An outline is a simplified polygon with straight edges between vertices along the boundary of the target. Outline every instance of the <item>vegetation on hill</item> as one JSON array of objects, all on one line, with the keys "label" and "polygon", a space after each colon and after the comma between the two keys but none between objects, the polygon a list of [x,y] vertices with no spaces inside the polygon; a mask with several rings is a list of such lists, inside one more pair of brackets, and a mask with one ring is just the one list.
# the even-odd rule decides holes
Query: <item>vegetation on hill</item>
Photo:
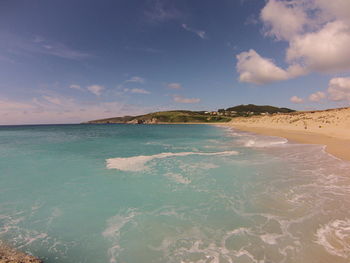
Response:
[{"label": "vegetation on hill", "polygon": [[87,122],[92,124],[107,123],[124,123],[145,124],[168,123],[205,123],[226,122],[230,121],[233,117],[237,117],[257,115],[271,114],[282,113],[289,113],[295,111],[287,108],[280,108],[266,105],[261,106],[250,104],[248,105],[241,105],[224,109],[220,109],[216,112],[200,111],[192,111],[182,110],[168,111],[156,112],[143,115],[135,116],[130,116],[118,117],[96,120],[91,121]]},{"label": "vegetation on hill", "polygon": [[231,120],[231,118],[224,116],[219,116],[207,114],[205,112],[195,111],[184,111],[181,110],[177,111],[169,111],[150,113],[145,115],[135,116],[129,116],[112,118],[90,121],[87,123],[136,123],[140,124],[171,123],[199,123],[222,122],[227,122]]},{"label": "vegetation on hill", "polygon": [[251,104],[247,104],[249,105],[240,105],[233,107],[232,107],[225,109],[220,109],[219,112],[223,113],[227,113],[223,115],[227,115],[248,116],[253,115],[269,114],[284,113],[289,113],[294,112],[296,111],[288,108],[282,108],[266,105],[262,105],[262,106]]}]

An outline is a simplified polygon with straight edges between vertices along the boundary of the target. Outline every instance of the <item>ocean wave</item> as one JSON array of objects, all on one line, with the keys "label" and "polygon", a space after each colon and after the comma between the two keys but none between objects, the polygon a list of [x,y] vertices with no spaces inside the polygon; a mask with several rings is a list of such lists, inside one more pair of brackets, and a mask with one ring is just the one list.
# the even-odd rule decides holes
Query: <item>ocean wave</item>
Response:
[{"label": "ocean wave", "polygon": [[345,258],[350,258],[350,219],[344,220],[336,220],[332,221],[318,229],[316,234],[317,240],[316,242],[324,247],[327,252],[333,255],[339,256]]},{"label": "ocean wave", "polygon": [[145,164],[155,159],[161,159],[173,157],[180,157],[192,155],[211,156],[216,156],[220,155],[225,156],[236,155],[239,153],[236,151],[225,151],[221,152],[214,152],[210,153],[204,152],[185,152],[173,153],[169,152],[163,153],[147,156],[139,155],[141,156],[127,157],[125,158],[121,157],[115,158],[111,158],[106,160],[106,165],[108,169],[115,169],[123,171],[131,171],[136,172],[145,170],[147,168]]},{"label": "ocean wave", "polygon": [[245,140],[242,140],[245,147],[250,147],[261,148],[275,146],[286,144],[288,141],[287,139],[279,138],[249,138]]},{"label": "ocean wave", "polygon": [[234,129],[230,129],[230,132],[226,135],[233,137],[237,139],[238,144],[242,145],[245,147],[262,148],[282,145],[288,143],[288,140],[284,138],[272,136],[257,135],[253,133],[241,131]]}]

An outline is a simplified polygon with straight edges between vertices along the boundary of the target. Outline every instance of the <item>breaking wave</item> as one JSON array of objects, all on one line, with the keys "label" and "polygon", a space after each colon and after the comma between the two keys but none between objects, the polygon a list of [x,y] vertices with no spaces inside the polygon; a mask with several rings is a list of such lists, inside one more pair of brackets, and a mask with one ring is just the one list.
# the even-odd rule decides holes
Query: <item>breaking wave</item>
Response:
[{"label": "breaking wave", "polygon": [[141,156],[111,158],[106,160],[106,165],[108,169],[115,169],[123,171],[132,171],[136,172],[145,170],[147,168],[145,164],[155,159],[161,159],[173,157],[180,157],[192,155],[211,156],[227,156],[236,155],[239,153],[236,151],[225,151],[221,152],[214,152],[210,153],[202,152],[188,152],[170,153],[172,152],[163,153],[147,156],[139,155]]},{"label": "breaking wave", "polygon": [[345,258],[348,258],[350,255],[350,220],[348,219],[346,220],[335,220],[319,228],[316,235],[317,239],[317,243],[321,245],[325,248],[328,253]]}]

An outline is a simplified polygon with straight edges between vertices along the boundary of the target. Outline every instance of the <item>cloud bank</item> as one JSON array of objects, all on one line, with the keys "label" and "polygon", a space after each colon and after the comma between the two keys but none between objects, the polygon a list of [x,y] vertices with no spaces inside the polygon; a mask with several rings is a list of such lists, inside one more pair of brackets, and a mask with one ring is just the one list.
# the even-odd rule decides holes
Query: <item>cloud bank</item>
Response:
[{"label": "cloud bank", "polygon": [[25,101],[21,101],[5,98],[0,96],[0,125],[17,124],[36,124],[69,123],[79,123],[85,121],[96,119],[106,118],[114,116],[137,115],[152,111],[159,110],[157,107],[142,107],[117,101],[104,102],[98,101],[80,101],[69,97],[56,94],[52,94],[48,95],[42,95]]},{"label": "cloud bank", "polygon": [[[340,77],[338,78],[333,78],[329,81],[328,88],[326,91],[318,91],[309,95],[308,100],[312,102],[319,102],[326,99],[329,101],[337,102],[350,103],[350,77],[346,78],[347,77]],[[305,100],[296,96],[290,97],[290,101],[294,103],[303,103],[304,101]]]},{"label": "cloud bank", "polygon": [[350,78],[334,78],[330,80],[327,92],[328,92],[330,100],[335,101],[344,101],[350,103]]},{"label": "cloud bank", "polygon": [[301,0],[297,1],[279,0],[269,0],[261,11],[260,18],[263,24],[265,36],[271,37],[277,41],[286,41],[288,45],[285,51],[285,61],[288,65],[286,69],[277,66],[273,60],[263,57],[254,50],[243,52],[237,55],[237,63],[236,67],[239,74],[239,81],[257,84],[265,84],[278,81],[290,79],[313,72],[328,73],[337,73],[350,71],[350,52],[347,50],[350,45],[350,0]]}]

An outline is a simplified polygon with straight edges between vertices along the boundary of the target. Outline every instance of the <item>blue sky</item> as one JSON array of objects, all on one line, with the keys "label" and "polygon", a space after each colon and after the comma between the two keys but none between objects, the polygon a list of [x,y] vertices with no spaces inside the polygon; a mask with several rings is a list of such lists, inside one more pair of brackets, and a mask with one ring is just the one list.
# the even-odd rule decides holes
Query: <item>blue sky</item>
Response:
[{"label": "blue sky", "polygon": [[[0,124],[41,123],[71,123],[100,118],[172,109],[213,110],[247,103],[275,105],[297,109],[318,109],[348,105],[350,100],[349,58],[349,50],[340,60],[336,58],[350,39],[350,24],[345,11],[350,11],[348,0],[334,0],[340,9],[324,0],[300,0],[295,3],[285,0],[217,0],[172,0],[56,1],[35,0],[31,1],[5,0],[0,2]],[[310,49],[307,40],[328,42],[327,35],[332,37],[333,51],[323,52],[328,48],[322,46]],[[331,55],[327,57],[319,56],[318,52]],[[306,6],[305,2],[313,2],[313,6]],[[334,40],[334,36],[339,36],[339,41]]]}]

